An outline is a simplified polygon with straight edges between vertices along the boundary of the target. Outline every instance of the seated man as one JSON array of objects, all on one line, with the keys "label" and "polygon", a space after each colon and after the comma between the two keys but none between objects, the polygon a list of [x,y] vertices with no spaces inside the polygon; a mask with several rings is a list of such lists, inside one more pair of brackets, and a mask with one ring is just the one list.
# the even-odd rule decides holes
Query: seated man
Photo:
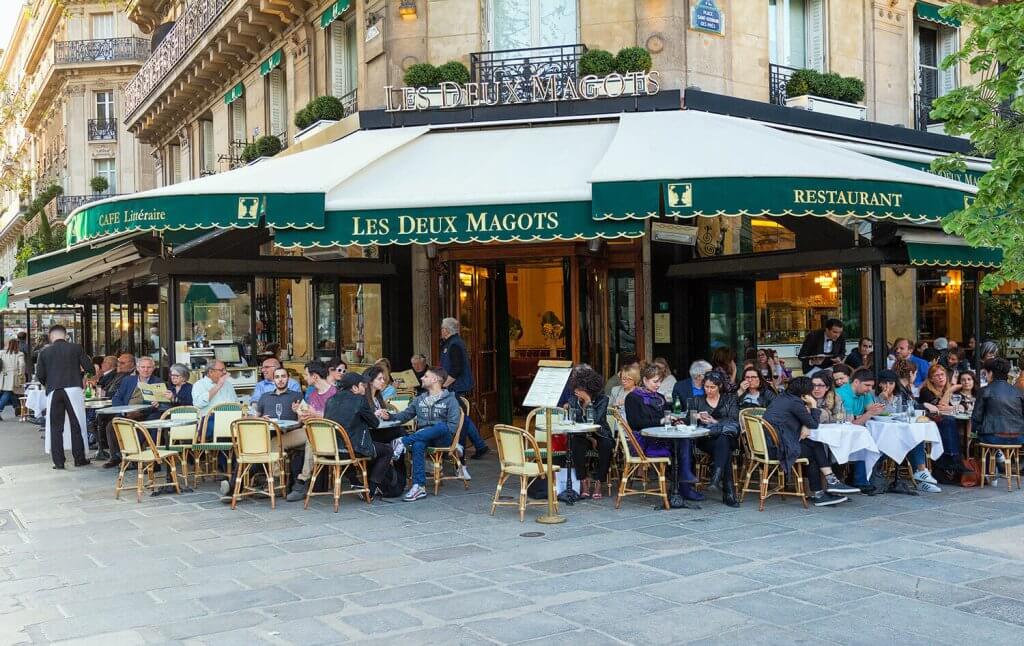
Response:
[{"label": "seated man", "polygon": [[[128,375],[121,382],[112,399],[112,406],[140,405],[145,403],[139,384],[153,384],[162,383],[154,374],[156,366],[152,358],[148,356],[144,356],[137,360],[135,375]],[[152,402],[149,409],[122,415],[126,417],[138,420],[148,420],[160,418],[159,402]],[[121,457],[117,449],[118,445],[111,424],[108,428],[108,444],[111,448],[111,460],[103,466],[119,464]],[[150,434],[155,441],[157,438],[157,429],[151,429]]]},{"label": "seated man", "polygon": [[[303,400],[301,393],[296,389],[291,389],[291,383],[295,381],[290,378],[286,369],[279,367],[273,372],[273,381],[274,389],[270,391],[265,391],[253,405],[254,412],[260,416],[286,420],[298,420],[298,416],[293,407]],[[304,439],[304,430],[298,429]]]},{"label": "seated man", "polygon": [[407,408],[398,413],[384,413],[384,419],[390,419],[403,423],[415,418],[417,431],[402,438],[402,443],[412,452],[413,484],[403,497],[403,501],[412,502],[426,497],[425,456],[427,447],[449,445],[459,427],[461,411],[456,395],[441,386],[450,377],[443,368],[431,368],[424,375],[420,383],[427,392],[414,398]]},{"label": "seated man", "polygon": [[[973,428],[977,430],[979,443],[1005,445],[1020,445],[1024,439],[1024,394],[1007,381],[1010,365],[1006,359],[996,357],[985,362],[984,367],[989,376],[989,384],[980,390],[972,416]],[[1006,461],[999,459],[1001,455],[997,455],[997,462]]]},{"label": "seated man", "polygon": [[[212,407],[222,403],[238,403],[238,398],[230,379],[224,362],[216,359],[206,369],[205,375],[194,383],[192,390],[193,405],[200,409],[200,415],[206,415]],[[212,433],[213,424],[208,425]]]},{"label": "seated man", "polygon": [[[275,381],[275,372],[283,367],[278,359],[274,357],[264,358],[261,364],[261,372],[262,378],[255,386],[252,394],[250,398],[250,403],[256,405],[264,394],[275,390],[276,386]],[[287,384],[287,389],[297,393],[301,392],[300,386],[296,380],[289,378]]]},{"label": "seated man", "polygon": [[[836,393],[842,400],[849,422],[856,425],[865,426],[868,420],[872,417],[884,411],[884,404],[876,402],[872,393],[875,385],[875,380],[872,370],[861,368],[854,372],[850,381],[837,389]],[[853,486],[857,487],[866,495],[873,495],[876,491],[875,487],[870,484],[864,461],[853,462],[854,478]]]},{"label": "seated man", "polygon": [[369,483],[371,494],[376,495],[381,491],[392,455],[392,449],[389,443],[374,442],[370,431],[378,426],[379,420],[365,395],[366,383],[359,374],[349,373],[342,376],[337,394],[327,402],[324,417],[340,424],[345,430],[356,454],[369,459]]}]

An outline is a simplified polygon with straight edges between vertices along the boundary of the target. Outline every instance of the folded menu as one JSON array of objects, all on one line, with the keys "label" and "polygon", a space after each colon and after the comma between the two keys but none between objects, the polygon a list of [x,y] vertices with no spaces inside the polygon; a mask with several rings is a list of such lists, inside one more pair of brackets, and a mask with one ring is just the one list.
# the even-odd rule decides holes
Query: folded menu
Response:
[{"label": "folded menu", "polygon": [[171,393],[163,383],[157,383],[151,384],[139,383],[138,388],[143,397],[143,401],[147,403],[159,402],[160,403],[168,403],[172,401],[172,397]]}]

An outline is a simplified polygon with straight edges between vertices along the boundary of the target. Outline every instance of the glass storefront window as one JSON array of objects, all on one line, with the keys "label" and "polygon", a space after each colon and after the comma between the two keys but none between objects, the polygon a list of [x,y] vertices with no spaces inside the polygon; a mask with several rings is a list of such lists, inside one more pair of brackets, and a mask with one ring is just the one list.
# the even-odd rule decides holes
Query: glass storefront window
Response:
[{"label": "glass storefront window", "polygon": [[252,353],[251,302],[248,281],[201,282],[181,281],[178,285],[179,317],[181,333],[185,341],[232,341],[239,345],[243,355],[247,357]]},{"label": "glass storefront window", "polygon": [[161,345],[160,332],[158,324],[158,309],[156,304],[135,303],[134,308],[133,333],[137,356],[150,356],[159,365],[161,355],[160,351]]},{"label": "glass storefront window", "polygon": [[608,274],[609,322],[609,336],[612,348],[611,352],[612,360],[616,362],[622,356],[636,354],[636,297],[635,278],[632,270],[610,270]]},{"label": "glass storefront window", "polygon": [[350,363],[372,363],[383,356],[382,311],[381,284],[346,284],[339,285],[339,300],[341,333],[339,353]]},{"label": "glass storefront window", "polygon": [[128,313],[126,304],[111,303],[109,311],[109,328],[108,350],[110,354],[116,355],[128,351]]},{"label": "glass storefront window", "polygon": [[13,309],[2,312],[2,332],[4,340],[14,337],[23,332],[27,333],[28,327],[28,319],[27,312],[23,309],[16,310]]},{"label": "glass storefront window", "polygon": [[337,340],[337,312],[335,294],[335,285],[331,283],[319,283],[317,287],[316,316],[316,352],[317,356],[331,357],[335,355]]},{"label": "glass storefront window", "polygon": [[973,334],[973,312],[972,314],[974,281],[961,270],[917,269],[918,338],[924,340],[933,340],[939,336],[961,342]]},{"label": "glass storefront window", "polygon": [[697,230],[696,252],[698,257],[707,257],[791,250],[796,248],[796,235],[773,218],[742,216],[738,217],[720,216],[718,217],[699,217],[696,222]]},{"label": "glass storefront window", "polygon": [[758,344],[800,344],[811,330],[820,328],[828,318],[842,318],[842,275],[836,270],[823,271],[781,275],[778,279],[769,281],[757,281],[756,286],[756,299],[758,314]]}]

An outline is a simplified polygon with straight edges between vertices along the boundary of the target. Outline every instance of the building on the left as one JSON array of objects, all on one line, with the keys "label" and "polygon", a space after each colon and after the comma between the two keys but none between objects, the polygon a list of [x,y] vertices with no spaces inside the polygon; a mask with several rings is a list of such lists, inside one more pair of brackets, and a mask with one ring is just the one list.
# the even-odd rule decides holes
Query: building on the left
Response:
[{"label": "building on the left", "polygon": [[[0,273],[5,288],[0,293],[0,306],[9,307],[6,287],[17,272],[24,272],[24,259],[18,263],[18,246],[38,232],[44,216],[62,247],[61,223],[76,207],[112,195],[137,192],[155,186],[151,146],[142,143],[123,126],[125,88],[151,53],[151,42],[115,3],[98,0],[27,0],[18,14],[10,40],[0,54],[0,87],[5,108],[0,119]],[[4,316],[6,335],[28,324],[27,317],[39,318],[38,325],[61,318],[58,312],[18,307],[20,313]],[[53,196],[39,214],[32,207],[40,197]]]}]

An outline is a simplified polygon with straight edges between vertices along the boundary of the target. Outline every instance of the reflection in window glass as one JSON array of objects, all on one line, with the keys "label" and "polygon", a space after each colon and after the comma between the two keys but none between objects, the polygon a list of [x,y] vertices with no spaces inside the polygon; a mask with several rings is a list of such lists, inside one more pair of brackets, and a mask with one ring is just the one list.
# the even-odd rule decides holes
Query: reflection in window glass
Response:
[{"label": "reflection in window glass", "polygon": [[350,363],[372,363],[383,356],[381,294],[381,284],[340,284],[341,342],[340,354]]},{"label": "reflection in window glass", "polygon": [[337,316],[335,301],[335,283],[318,283],[316,310],[316,339],[317,357],[331,357],[335,355],[337,332],[336,326]]},{"label": "reflection in window glass", "polygon": [[251,301],[247,281],[206,282],[180,281],[178,288],[181,333],[187,341],[203,340],[207,342],[218,341],[233,341],[240,346],[240,351],[248,358],[251,352]]}]

